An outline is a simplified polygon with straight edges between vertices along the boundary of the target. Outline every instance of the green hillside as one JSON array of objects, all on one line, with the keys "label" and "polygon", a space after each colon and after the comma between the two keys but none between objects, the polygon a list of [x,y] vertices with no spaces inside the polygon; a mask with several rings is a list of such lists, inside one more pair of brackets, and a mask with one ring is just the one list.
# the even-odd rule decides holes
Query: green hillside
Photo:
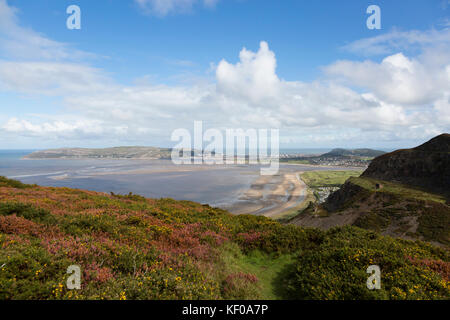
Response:
[{"label": "green hillside", "polygon": [[372,158],[377,157],[386,153],[386,152],[383,151],[364,148],[365,149],[351,149],[353,150],[336,148],[329,152],[322,155],[320,156],[324,158],[333,157],[342,157],[347,156],[352,157],[350,156],[363,157],[370,157]]},{"label": "green hillside", "polygon": [[33,152],[25,156],[24,159],[31,159],[29,160],[38,159],[170,159],[172,150],[169,148],[147,147],[135,146],[129,146],[127,147],[99,148],[65,148],[42,150]]},{"label": "green hillside", "polygon": [[[196,203],[166,199],[148,199],[131,194],[125,196],[62,188],[31,186],[1,177],[0,185],[0,299],[287,299],[446,299],[450,298],[449,275],[449,256],[446,250],[421,242],[398,240],[354,227],[336,228],[326,232],[281,224],[265,217],[244,215],[235,216],[225,211]],[[382,290],[370,291],[366,288],[366,269],[371,264],[378,264],[382,271]],[[80,265],[82,272],[82,290],[66,289],[67,266]]]}]

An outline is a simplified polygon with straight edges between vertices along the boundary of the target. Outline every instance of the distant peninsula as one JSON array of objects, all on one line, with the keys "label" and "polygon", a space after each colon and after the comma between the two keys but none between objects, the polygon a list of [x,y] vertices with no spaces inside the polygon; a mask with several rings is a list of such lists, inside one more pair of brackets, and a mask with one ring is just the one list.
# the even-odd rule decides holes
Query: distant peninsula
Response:
[{"label": "distant peninsula", "polygon": [[139,146],[128,146],[126,147],[98,148],[99,149],[89,148],[65,148],[42,150],[33,152],[23,157],[26,160],[49,159],[170,159],[172,149],[170,148],[149,147]]}]

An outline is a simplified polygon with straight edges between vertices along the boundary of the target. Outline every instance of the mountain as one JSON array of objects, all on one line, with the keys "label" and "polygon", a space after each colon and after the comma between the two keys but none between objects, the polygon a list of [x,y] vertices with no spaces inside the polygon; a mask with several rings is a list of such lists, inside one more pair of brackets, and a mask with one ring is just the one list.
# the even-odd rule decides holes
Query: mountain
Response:
[{"label": "mountain", "polygon": [[369,149],[351,149],[353,150],[337,148],[329,152],[321,155],[320,158],[342,157],[376,157],[384,154],[387,152],[377,150]]},{"label": "mountain", "polygon": [[293,219],[291,223],[304,226],[312,226],[326,229],[341,225],[353,225],[368,229],[379,231],[383,234],[410,239],[419,239],[446,246],[450,245],[450,208],[449,204],[450,186],[450,134],[442,134],[415,148],[399,150],[378,157],[374,159],[360,177],[352,177],[338,190],[330,195],[323,205],[311,204],[309,208]]},{"label": "mountain", "polygon": [[[358,228],[346,227],[324,231],[281,224],[266,217],[246,215],[235,216],[223,210],[192,202],[167,199],[149,199],[133,194],[123,195],[109,194],[66,188],[42,187],[0,177],[0,300],[126,300],[153,300],[288,299],[332,299],[336,300],[381,299],[448,299],[448,272],[450,264],[449,253],[442,249],[422,243],[403,241]],[[383,273],[383,284],[381,290],[366,290],[366,267],[371,264],[379,265]],[[67,290],[68,266],[79,266],[81,273],[81,290]]]},{"label": "mountain", "polygon": [[147,147],[133,146],[131,147],[118,147],[97,149],[83,148],[66,148],[43,150],[34,152],[24,157],[24,159],[72,159],[95,158],[108,159],[112,158],[117,159],[170,159],[171,153],[171,149],[167,148]]}]

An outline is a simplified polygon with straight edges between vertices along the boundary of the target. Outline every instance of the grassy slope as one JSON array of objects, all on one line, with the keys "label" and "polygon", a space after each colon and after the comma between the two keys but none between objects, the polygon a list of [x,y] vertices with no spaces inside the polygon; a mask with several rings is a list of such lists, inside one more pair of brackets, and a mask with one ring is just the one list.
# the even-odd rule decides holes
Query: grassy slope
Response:
[{"label": "grassy slope", "polygon": [[345,183],[346,180],[351,177],[356,177],[360,175],[363,171],[348,170],[344,171],[312,171],[303,173],[301,177],[304,182],[311,188],[328,187],[338,187]]},{"label": "grassy slope", "polygon": [[[444,196],[427,192],[419,189],[420,188],[414,188],[399,183],[395,183],[386,181],[363,177],[352,177],[349,181],[366,189],[372,191],[386,193],[395,194],[404,198],[409,198],[422,200],[427,201],[427,200],[446,204],[446,199]],[[376,184],[382,185],[382,189],[375,189]]]},{"label": "grassy slope", "polygon": [[231,273],[243,272],[255,275],[259,280],[257,287],[259,297],[266,300],[274,300],[287,297],[286,287],[285,289],[287,275],[286,271],[295,262],[295,255],[291,254],[285,254],[279,255],[266,253],[260,250],[253,250],[244,255],[237,244],[227,244],[223,249],[221,253],[225,264]]},{"label": "grassy slope", "polygon": [[[234,216],[222,210],[190,202],[167,199],[153,200],[134,195],[122,196],[62,188],[48,188],[26,185],[0,177],[0,299],[231,299],[328,298],[328,292],[315,292],[312,288],[331,286],[337,298],[366,298],[365,283],[361,277],[366,264],[347,262],[345,271],[349,276],[340,283],[328,284],[320,278],[302,273],[302,268],[333,268],[334,272],[341,272],[338,266],[333,266],[337,261],[325,245],[333,238],[352,244],[350,251],[359,250],[370,256],[370,247],[378,248],[378,255],[388,254],[388,247],[382,245],[384,240],[397,246],[400,252],[405,249],[409,256],[395,255],[396,263],[403,266],[410,255],[421,267],[390,281],[384,292],[390,298],[412,298],[407,295],[395,295],[398,289],[402,292],[419,283],[422,289],[419,298],[448,298],[448,256],[443,250],[419,243],[403,242],[388,238],[373,238],[365,231],[354,228],[326,232],[282,225],[264,217],[248,216]],[[73,264],[80,265],[82,272],[82,289],[77,291],[66,290],[67,267]],[[343,287],[353,276],[361,278],[355,285],[359,290],[352,296]],[[310,256],[324,260],[319,263],[309,264]],[[388,268],[393,262],[379,260],[383,267]],[[358,245],[360,239],[366,239],[364,244]],[[417,278],[424,274],[429,278]]]},{"label": "grassy slope", "polygon": [[[360,212],[361,216],[355,221],[354,225],[367,229],[378,231],[384,231],[390,228],[390,232],[401,236],[405,236],[409,238],[421,238],[428,241],[433,241],[448,245],[450,244],[450,208],[446,203],[446,199],[444,196],[427,192],[417,188],[412,188],[406,185],[363,177],[351,177],[346,184],[349,186],[353,185],[362,188],[356,195],[350,197],[339,207],[338,212]],[[376,186],[377,184],[383,186],[377,190]]]}]

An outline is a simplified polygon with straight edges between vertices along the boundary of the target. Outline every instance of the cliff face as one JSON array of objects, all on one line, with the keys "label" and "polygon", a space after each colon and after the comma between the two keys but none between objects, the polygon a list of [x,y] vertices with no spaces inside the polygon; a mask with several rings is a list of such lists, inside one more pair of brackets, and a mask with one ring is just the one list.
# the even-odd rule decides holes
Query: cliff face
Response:
[{"label": "cliff face", "polygon": [[372,161],[368,168],[361,176],[365,177],[402,183],[414,186],[421,187],[431,191],[450,193],[450,134],[443,134],[434,138],[422,145],[412,149],[398,150],[378,157]]}]

